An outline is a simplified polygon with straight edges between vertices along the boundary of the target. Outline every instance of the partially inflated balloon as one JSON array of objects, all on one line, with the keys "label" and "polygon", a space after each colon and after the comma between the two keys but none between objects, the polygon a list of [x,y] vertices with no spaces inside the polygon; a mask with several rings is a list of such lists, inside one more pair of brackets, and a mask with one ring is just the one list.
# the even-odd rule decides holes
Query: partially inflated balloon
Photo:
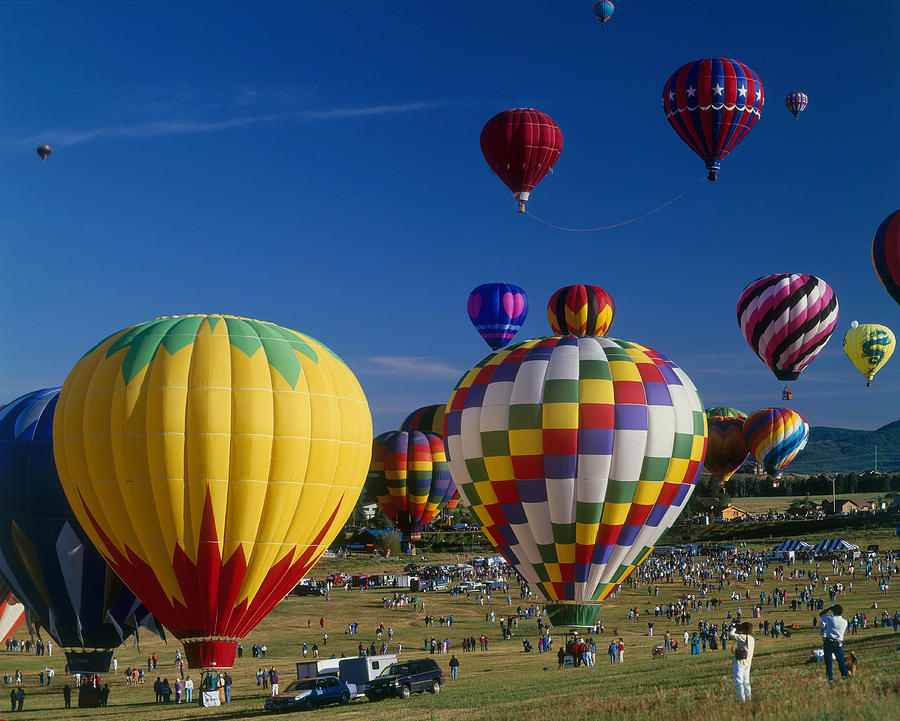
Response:
[{"label": "partially inflated balloon", "polygon": [[488,121],[483,128],[480,139],[481,148],[486,161],[492,169],[513,193],[515,200],[519,202],[519,209],[523,211],[532,190],[554,166],[562,150],[563,138],[560,128],[548,115],[536,109],[520,108],[501,112]]},{"label": "partially inflated balloon", "polygon": [[900,304],[900,209],[887,217],[878,228],[873,239],[872,253],[873,265],[884,287],[896,302]]},{"label": "partially inflated balloon", "polygon": [[846,332],[843,342],[843,347],[846,354],[851,361],[867,380],[867,386],[871,385],[872,378],[890,358],[895,349],[895,336],[888,327],[878,324],[856,324]]},{"label": "partially inflated balloon", "polygon": [[238,640],[254,628],[315,564],[350,514],[362,488],[371,450],[371,415],[356,377],[334,353],[313,338],[270,323],[228,316],[198,315],[157,319],[111,335],[80,360],[64,384],[55,421],[55,453],[66,495],[83,526],[116,572],[184,646],[191,667],[232,666]]},{"label": "partially inflated balloon", "polygon": [[615,306],[611,296],[601,287],[590,285],[573,285],[562,288],[555,292],[548,303],[547,312],[551,327],[555,335],[605,336],[614,320]]},{"label": "partially inflated balloon", "polygon": [[740,143],[758,119],[764,102],[764,91],[759,78],[753,70],[738,61],[722,58],[707,58],[688,63],[674,72],[665,85],[663,93],[663,105],[667,120],[682,140],[705,161],[710,180],[716,180],[721,161]]},{"label": "partially inflated balloon", "polygon": [[831,287],[822,279],[807,274],[776,274],[759,278],[746,286],[741,295],[737,307],[737,318],[742,333],[750,346],[772,371],[778,379],[783,381],[796,380],[801,372],[824,347],[833,332],[838,316],[838,301]]},{"label": "partially inflated balloon", "polygon": [[447,465],[443,438],[433,433],[393,431],[376,436],[373,445],[372,460],[366,483],[367,496],[375,499],[379,507],[408,540],[418,540],[424,527],[437,517],[456,490]]},{"label": "partially inflated balloon", "polygon": [[508,283],[494,282],[480,285],[470,292],[467,304],[468,313],[471,321],[484,340],[493,350],[506,345],[511,341],[525,321],[529,307],[526,293],[522,288]]},{"label": "partially inflated balloon", "polygon": [[0,644],[4,643],[12,633],[14,633],[24,620],[25,616],[25,607],[12,593],[7,583],[0,578]]},{"label": "partially inflated balloon", "polygon": [[113,651],[147,619],[148,612],[109,567],[73,514],[62,488],[54,459],[52,430],[59,394],[58,387],[29,393],[9,403],[0,413],[0,492],[5,500],[0,509],[0,573],[7,580],[16,596],[28,607],[33,617],[65,651],[70,672],[108,672]]},{"label": "partially inflated balloon", "polygon": [[706,410],[708,426],[708,443],[704,466],[709,473],[722,485],[736,472],[747,458],[749,454],[743,435],[743,425],[747,415],[739,410],[728,407],[714,407]]},{"label": "partially inflated balloon", "polygon": [[804,418],[793,410],[785,408],[767,408],[756,412],[749,416],[744,423],[744,438],[750,452],[759,464],[763,466],[768,473],[776,478],[780,477],[783,471],[805,447],[808,439],[809,427]]},{"label": "partially inflated balloon", "polygon": [[687,375],[671,361],[644,346],[609,338],[564,336],[530,340],[490,354],[461,378],[447,405],[447,443],[451,471],[463,497],[471,504],[492,544],[529,584],[546,598],[552,625],[592,625],[601,602],[642,562],[662,533],[672,525],[693,490],[706,450],[706,417],[697,392]]},{"label": "partially inflated balloon", "polygon": [[413,431],[428,432],[443,436],[444,430],[445,404],[437,404],[419,408],[410,413],[401,423],[400,430],[405,431]]},{"label": "partially inflated balloon", "polygon": [[785,104],[788,110],[794,115],[795,119],[799,119],[799,114],[805,109],[808,103],[808,96],[804,93],[800,91],[789,92],[785,99]]}]

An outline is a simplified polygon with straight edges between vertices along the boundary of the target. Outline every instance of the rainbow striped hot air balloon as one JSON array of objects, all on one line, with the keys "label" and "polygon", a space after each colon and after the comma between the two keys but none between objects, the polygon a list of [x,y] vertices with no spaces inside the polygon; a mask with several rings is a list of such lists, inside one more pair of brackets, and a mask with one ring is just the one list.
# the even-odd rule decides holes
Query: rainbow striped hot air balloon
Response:
[{"label": "rainbow striped hot air balloon", "polygon": [[661,534],[673,523],[692,492],[706,451],[706,416],[694,385],[679,367],[651,349],[630,342],[601,337],[562,336],[529,340],[489,355],[462,377],[448,402],[446,441],[453,477],[480,520],[485,533],[498,552],[547,600],[552,625],[592,625],[602,601],[641,563]]},{"label": "rainbow striped hot air balloon", "polygon": [[[407,431],[416,431],[432,433],[444,437],[445,414],[446,404],[436,404],[417,409],[410,413],[401,424],[400,430]],[[445,508],[449,510],[455,509],[461,501],[461,497],[454,484],[454,493],[446,503]]]},{"label": "rainbow striped hot air balloon", "polygon": [[365,484],[366,492],[408,540],[420,540],[422,529],[437,516],[456,491],[447,465],[443,437],[432,433],[391,431],[374,438],[371,466]]},{"label": "rainbow striped hot air balloon", "polygon": [[334,353],[313,338],[270,323],[231,316],[197,315],[156,319],[113,334],[86,354],[69,374],[61,392],[54,422],[54,452],[64,491],[77,518],[110,565],[167,629],[182,641],[191,668],[227,667],[233,665],[238,640],[252,630],[317,562],[356,504],[371,455],[371,418],[365,396],[353,373]]},{"label": "rainbow striped hot air balloon", "polygon": [[708,426],[708,445],[704,465],[707,471],[723,486],[745,461],[749,454],[743,435],[743,426],[747,415],[739,410],[728,407],[714,407],[706,410]]},{"label": "rainbow striped hot air balloon", "polygon": [[744,423],[744,438],[750,452],[759,464],[771,475],[777,480],[781,476],[783,471],[806,446],[810,427],[801,415],[788,408],[767,408],[757,411],[749,416]]},{"label": "rainbow striped hot air balloon", "polygon": [[609,293],[602,288],[591,285],[572,285],[557,290],[550,299],[547,309],[549,322],[555,335],[605,336],[613,321],[615,313],[615,305]]}]

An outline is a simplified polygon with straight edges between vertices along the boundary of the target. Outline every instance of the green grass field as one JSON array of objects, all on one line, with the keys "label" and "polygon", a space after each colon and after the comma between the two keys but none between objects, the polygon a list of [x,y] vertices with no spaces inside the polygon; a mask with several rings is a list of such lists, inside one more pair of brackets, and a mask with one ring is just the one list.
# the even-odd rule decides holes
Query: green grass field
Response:
[{"label": "green grass field", "polygon": [[[342,721],[394,721],[397,717],[446,720],[477,719],[533,721],[555,718],[671,721],[700,718],[724,721],[751,718],[778,721],[841,719],[847,721],[900,718],[900,634],[871,627],[847,639],[844,647],[860,656],[859,672],[855,680],[827,685],[822,664],[805,665],[810,650],[819,645],[819,634],[811,628],[812,612],[790,612],[790,607],[764,608],[763,619],[797,622],[803,628],[788,639],[759,638],[752,673],[753,700],[747,709],[738,705],[731,682],[731,654],[719,650],[692,657],[682,648],[662,660],[651,660],[651,648],[667,628],[665,619],[655,619],[657,639],[646,637],[646,622],[631,624],[626,620],[628,607],[649,608],[647,589],[623,589],[618,598],[605,603],[601,615],[607,631],[598,640],[597,667],[557,670],[557,656],[522,653],[522,636],[537,641],[535,621],[520,622],[518,633],[510,642],[501,640],[498,623],[485,622],[487,607],[475,606],[445,593],[422,593],[428,615],[455,615],[453,628],[424,628],[423,614],[407,609],[389,611],[382,608],[382,591],[333,591],[330,604],[320,597],[288,598],[245,640],[246,657],[236,663],[232,705],[208,710],[195,706],[155,706],[151,675],[144,687],[126,687],[122,676],[104,678],[112,685],[109,708],[63,710],[64,659],[55,648],[52,658],[0,651],[0,672],[24,671],[27,695],[21,719],[87,718],[110,721],[198,718],[222,721],[262,717],[264,694],[255,683],[257,659],[249,658],[252,643],[268,645],[267,665],[278,666],[283,688],[293,677],[302,642],[322,642],[317,620],[324,616],[329,637],[325,655],[355,655],[358,642],[371,643],[379,621],[392,628],[406,658],[421,656],[425,637],[450,638],[451,649],[461,660],[459,680],[449,680],[448,656],[435,656],[448,679],[440,695],[416,694],[410,700],[356,701],[346,708],[330,707],[313,712],[315,718],[334,717]],[[161,663],[156,673],[174,683],[174,640],[167,645],[144,635],[140,653],[130,645],[118,651],[119,669],[146,661],[147,654],[157,652]],[[847,616],[876,602],[891,613],[900,608],[900,586],[884,597],[858,573],[853,592],[841,598]],[[311,575],[322,577],[331,570],[372,571],[405,564],[355,558],[323,560]],[[626,642],[625,664],[611,665],[604,651],[615,628]],[[463,637],[483,634],[491,639],[490,651],[462,654],[458,646]],[[662,584],[657,602],[664,604],[687,591],[680,583]],[[57,672],[52,689],[38,687],[37,672],[50,662]],[[720,624],[735,602],[726,602],[723,612],[694,612],[692,622],[705,618]],[[874,536],[883,548],[899,548],[885,529]],[[510,610],[504,599],[492,607],[498,619]],[[348,636],[344,632],[349,621],[359,622],[360,635]],[[0,695],[0,718],[9,718],[8,699]],[[554,634],[554,652],[563,638],[560,628]],[[774,586],[770,575],[764,587]],[[784,583],[793,592],[793,581]]]}]

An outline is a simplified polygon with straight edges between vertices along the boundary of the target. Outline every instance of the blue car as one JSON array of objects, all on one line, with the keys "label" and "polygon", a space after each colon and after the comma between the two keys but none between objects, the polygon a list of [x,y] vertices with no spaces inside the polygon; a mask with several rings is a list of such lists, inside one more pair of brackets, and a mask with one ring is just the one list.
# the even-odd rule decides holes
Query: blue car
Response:
[{"label": "blue car", "polygon": [[348,686],[334,675],[292,682],[285,691],[267,699],[264,705],[265,710],[276,712],[294,710],[311,710],[319,706],[335,703],[345,705],[349,703],[351,695]]}]

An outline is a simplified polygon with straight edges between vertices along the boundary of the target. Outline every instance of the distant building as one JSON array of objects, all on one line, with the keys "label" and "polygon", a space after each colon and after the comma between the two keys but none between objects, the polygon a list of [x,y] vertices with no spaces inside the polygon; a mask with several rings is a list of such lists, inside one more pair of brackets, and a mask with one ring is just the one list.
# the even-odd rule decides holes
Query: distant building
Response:
[{"label": "distant building", "polygon": [[752,517],[750,513],[732,504],[729,504],[721,510],[721,517],[727,521],[730,521],[738,519],[744,520],[748,520]]},{"label": "distant building", "polygon": [[868,502],[863,499],[837,499],[834,503],[827,499],[822,501],[821,506],[822,511],[829,514],[835,513],[851,515],[863,512],[875,510],[876,504]]}]

